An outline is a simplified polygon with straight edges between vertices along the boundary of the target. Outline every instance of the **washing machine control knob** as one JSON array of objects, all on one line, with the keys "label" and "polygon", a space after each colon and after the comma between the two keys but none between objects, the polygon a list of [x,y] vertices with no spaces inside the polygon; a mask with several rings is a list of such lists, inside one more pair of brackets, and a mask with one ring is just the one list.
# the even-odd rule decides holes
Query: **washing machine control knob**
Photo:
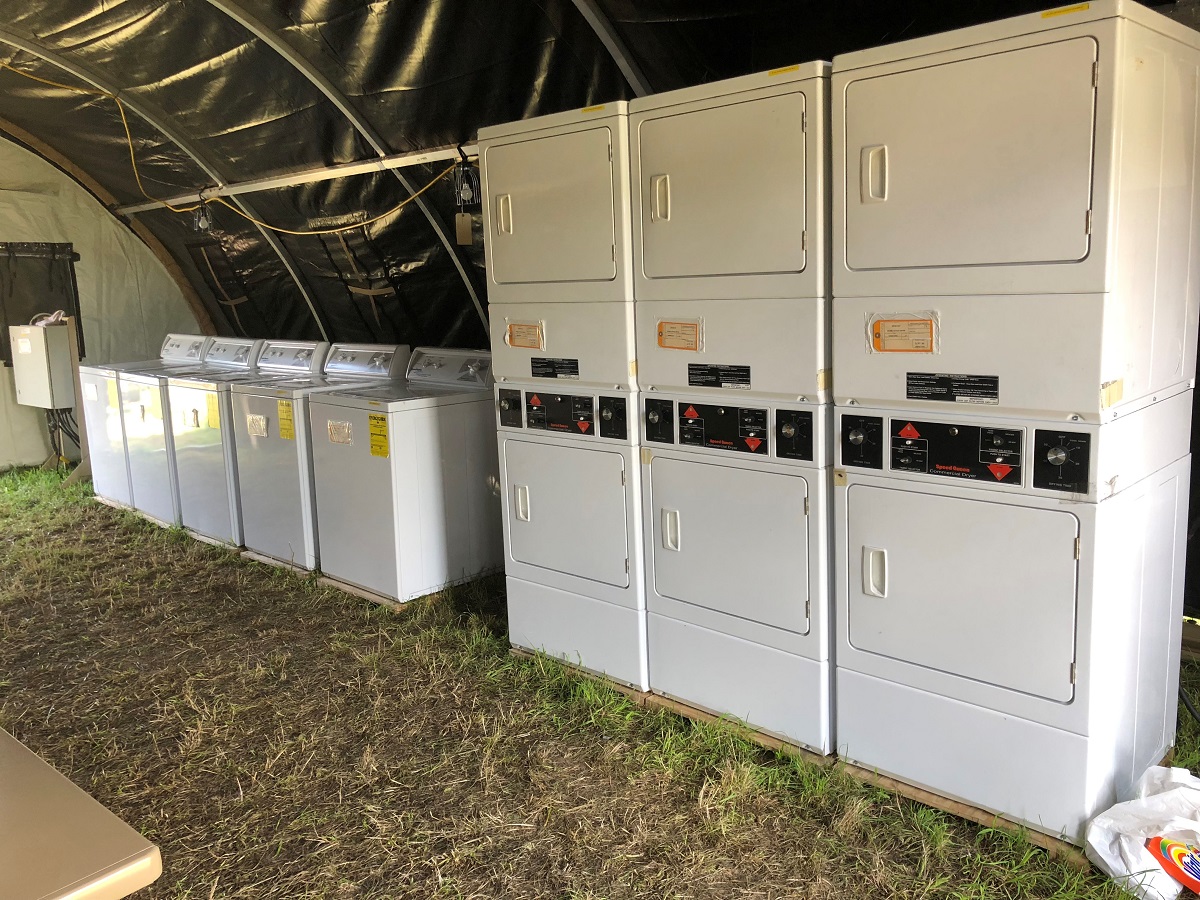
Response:
[{"label": "washing machine control knob", "polygon": [[611,421],[613,417],[613,411],[611,407],[604,407],[601,412],[601,417],[606,421]]},{"label": "washing machine control knob", "polygon": [[796,433],[796,428],[794,424],[788,421],[781,426],[780,431],[783,436],[790,439],[794,437]]},{"label": "washing machine control knob", "polygon": [[1060,466],[1064,464],[1068,461],[1069,457],[1068,451],[1064,448],[1060,446],[1055,446],[1050,448],[1047,452],[1046,458],[1049,463],[1056,466]]},{"label": "washing machine control knob", "polygon": [[660,420],[660,415],[658,411],[653,409],[647,412],[647,419],[649,423],[653,424],[657,424]]},{"label": "washing machine control knob", "polygon": [[864,441],[866,436],[864,430],[856,428],[850,431],[848,438],[851,444],[856,445],[861,445]]}]

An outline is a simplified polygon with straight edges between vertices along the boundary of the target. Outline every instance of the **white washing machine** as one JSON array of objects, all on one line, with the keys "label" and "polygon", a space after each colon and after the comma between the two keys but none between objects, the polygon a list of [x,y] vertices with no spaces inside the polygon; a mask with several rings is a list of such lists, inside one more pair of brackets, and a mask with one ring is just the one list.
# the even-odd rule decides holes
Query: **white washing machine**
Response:
[{"label": "white washing machine", "polygon": [[264,343],[261,339],[222,338],[214,341],[207,354],[203,371],[176,375],[166,378],[181,524],[193,534],[222,544],[241,546],[242,534],[230,388],[232,384],[278,379],[281,375],[256,373],[256,368]]},{"label": "white washing machine", "polygon": [[737,389],[811,403],[829,400],[828,256],[829,200],[829,63],[815,62],[641,98],[629,103],[633,193],[632,211],[637,342],[638,382],[643,390]]},{"label": "white washing machine", "polygon": [[265,383],[236,384],[231,387],[244,543],[248,550],[306,569],[317,569],[319,561],[308,404],[311,394],[355,386],[372,385],[403,377],[410,356],[407,345],[333,344],[326,353],[316,353],[293,368],[276,364],[290,361],[288,356],[272,358],[276,342],[268,342],[260,359],[260,371],[291,371],[290,377]]},{"label": "white washing machine", "polygon": [[173,366],[199,366],[212,339],[198,335],[168,334],[164,339],[158,359],[103,365],[80,365],[79,370],[82,391],[81,404],[85,422],[94,494],[112,503],[127,507],[133,505],[125,427],[122,420],[123,400],[118,378],[120,372],[150,371]]},{"label": "white washing machine", "polygon": [[1197,166],[1199,34],[1133,1],[1097,0],[835,57],[833,79],[833,253],[836,402],[917,409],[969,404],[983,415],[1042,415],[1099,423],[1109,413],[1192,381],[1196,365]]},{"label": "white washing machine", "polygon": [[872,409],[837,409],[838,455],[834,481],[836,613],[836,741],[839,754],[862,765],[1078,843],[1089,818],[1130,794],[1141,772],[1160,761],[1174,741],[1188,497],[1191,391],[1183,389],[1105,425],[972,416],[939,416]]},{"label": "white washing machine", "polygon": [[485,351],[420,347],[413,351],[405,382],[379,384],[310,395],[309,404],[321,568],[325,574],[389,598],[406,601],[501,568],[501,540],[490,355]]}]

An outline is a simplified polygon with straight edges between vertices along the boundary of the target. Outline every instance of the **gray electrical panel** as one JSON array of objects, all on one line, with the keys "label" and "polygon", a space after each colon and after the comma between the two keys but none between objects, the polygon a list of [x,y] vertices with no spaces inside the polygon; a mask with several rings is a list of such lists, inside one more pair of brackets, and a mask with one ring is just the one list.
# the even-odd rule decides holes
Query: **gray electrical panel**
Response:
[{"label": "gray electrical panel", "polygon": [[12,350],[16,395],[18,404],[49,409],[73,408],[76,402],[70,336],[70,326],[64,323],[44,326],[10,326],[9,333]]}]

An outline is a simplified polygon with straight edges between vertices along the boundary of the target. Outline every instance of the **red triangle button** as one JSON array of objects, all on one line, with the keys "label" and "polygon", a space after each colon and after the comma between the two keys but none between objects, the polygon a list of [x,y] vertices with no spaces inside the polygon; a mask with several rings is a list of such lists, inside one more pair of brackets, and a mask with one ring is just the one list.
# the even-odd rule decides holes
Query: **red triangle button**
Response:
[{"label": "red triangle button", "polygon": [[699,418],[699,414],[693,405],[689,405],[689,407],[684,411],[683,416],[686,418]]},{"label": "red triangle button", "polygon": [[1002,480],[1011,472],[1013,467],[1002,464],[988,464],[989,469],[998,481]]},{"label": "red triangle button", "polygon": [[590,427],[591,423],[586,421],[581,421],[577,423],[577,424],[581,432],[586,433]]},{"label": "red triangle button", "polygon": [[744,439],[751,452],[755,452],[762,443],[762,439],[754,437],[748,437]]},{"label": "red triangle button", "polygon": [[911,422],[903,426],[905,427],[899,431],[899,436],[910,439],[915,439],[920,437],[919,433],[915,428]]},{"label": "red triangle button", "polygon": [[538,395],[535,394],[530,397],[529,402],[530,405],[536,407],[542,405],[542,401],[540,399]]}]

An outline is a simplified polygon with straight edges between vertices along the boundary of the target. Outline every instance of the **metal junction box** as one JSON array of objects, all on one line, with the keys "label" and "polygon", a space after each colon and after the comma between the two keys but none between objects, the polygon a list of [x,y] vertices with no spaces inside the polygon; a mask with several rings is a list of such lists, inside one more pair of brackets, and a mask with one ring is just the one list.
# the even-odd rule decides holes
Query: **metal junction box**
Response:
[{"label": "metal junction box", "polygon": [[19,404],[50,409],[66,409],[75,407],[75,396],[69,324],[41,326],[10,326],[16,396]]}]

